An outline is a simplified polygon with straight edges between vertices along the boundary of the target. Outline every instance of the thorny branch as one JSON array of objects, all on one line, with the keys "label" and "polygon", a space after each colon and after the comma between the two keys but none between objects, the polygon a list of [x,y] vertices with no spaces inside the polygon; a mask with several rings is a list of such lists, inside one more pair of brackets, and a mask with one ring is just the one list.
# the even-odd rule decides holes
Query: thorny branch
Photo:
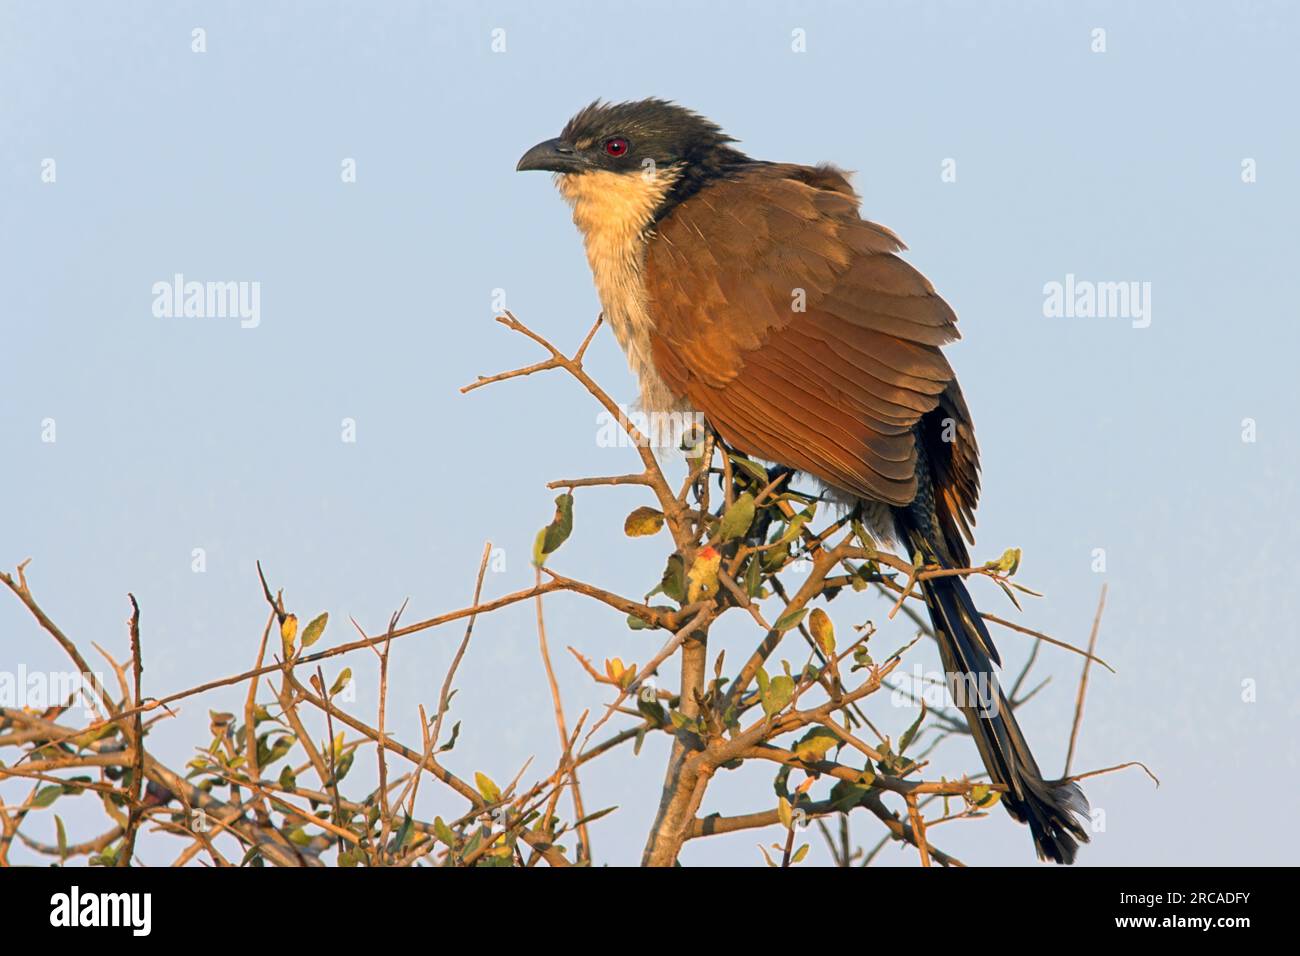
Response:
[{"label": "thorny branch", "polygon": [[[670,743],[659,809],[647,835],[643,863],[670,867],[692,840],[775,828],[780,836],[761,851],[770,865],[797,865],[810,849],[797,838],[803,825],[816,821],[836,866],[869,865],[890,842],[914,849],[920,865],[963,866],[933,842],[939,825],[983,818],[1002,788],[968,776],[953,779],[926,773],[938,744],[966,732],[953,708],[926,705],[925,688],[898,685],[899,666],[928,628],[914,610],[919,582],[951,573],[989,579],[1006,592],[1034,593],[1013,580],[1019,557],[956,570],[919,566],[881,549],[851,513],[833,517],[815,530],[820,499],[791,487],[789,473],[767,470],[708,434],[686,452],[687,475],[676,491],[664,473],[661,450],[588,375],[582,361],[601,324],[599,319],[570,357],[506,312],[497,321],[544,349],[546,359],[511,371],[480,377],[462,392],[547,371],[564,371],[618,422],[639,456],[641,472],[551,481],[564,503],[539,539],[536,583],[525,589],[484,601],[482,591],[492,545],[484,545],[470,605],[403,627],[397,610],[382,631],[316,651],[329,617],[322,613],[303,629],[258,566],[260,588],[270,610],[251,669],[156,698],[144,698],[140,607],[132,596],[128,631],[133,679],[106,653],[120,687],[116,697],[94,676],[76,643],[42,610],[28,584],[25,561],[2,581],[86,678],[85,721],[75,726],[72,699],[44,708],[0,708],[0,748],[19,755],[0,764],[0,796],[22,785],[0,809],[0,866],[7,866],[14,841],[38,856],[128,867],[136,858],[140,832],[182,841],[176,866],[198,858],[218,866],[419,865],[591,865],[591,827],[617,809],[585,810],[577,771],[651,737]],[[527,763],[504,788],[480,771],[451,770],[460,721],[446,733],[458,671],[480,618],[524,601],[535,601],[539,644],[559,742],[554,767],[526,784]],[[640,601],[561,575],[545,564],[570,534],[574,492],[617,486],[644,487],[654,503],[629,515],[626,534],[642,537],[666,528],[674,548],[658,586]],[[607,658],[602,668],[570,646],[596,694],[571,730],[566,719],[542,613],[544,597],[563,591],[615,610],[632,628],[662,632],[662,645],[641,666]],[[459,621],[467,623],[430,715],[419,707],[420,746],[401,744],[388,725],[389,658],[403,637]],[[246,684],[238,724],[234,713],[211,712],[211,738],[179,772],[160,762],[144,745],[150,724],[177,714],[171,705]],[[1066,762],[1068,774],[1079,736],[1091,663],[1110,668],[1095,653],[1104,593],[1086,650],[989,613],[985,619],[1034,640],[1033,654],[1011,688],[1011,706],[1020,708],[1042,687],[1020,692],[1044,645],[1084,656]],[[827,608],[845,590],[883,595],[886,623],[902,609],[911,625],[896,652],[878,654],[881,636],[872,622],[859,620],[838,635]],[[776,806],[765,783],[754,790],[760,808],[730,815],[704,810],[713,778],[744,766],[775,770]],[[22,832],[61,798],[99,799],[110,821],[101,832],[71,841],[58,817],[54,843]],[[346,668],[331,683],[320,665],[368,647],[378,658],[377,721],[372,727],[344,707],[357,680]],[[716,623],[737,609],[753,630],[755,643],[730,674],[720,653],[709,666],[709,634]],[[451,821],[417,817],[420,780],[427,774],[461,808]],[[380,786],[366,795],[344,795],[357,753],[374,746]],[[883,829],[872,847],[854,845],[855,809]],[[883,692],[895,706],[869,718],[862,707]],[[793,632],[805,642],[792,661],[778,658]],[[655,686],[655,676],[677,666],[675,691]],[[573,803],[573,819],[563,819],[558,806],[565,790]],[[1078,779],[1142,764],[1129,763],[1076,775]],[[262,676],[281,676],[264,701]],[[280,632],[268,663],[267,648],[275,624]],[[407,768],[393,777],[388,761],[400,760]],[[611,720],[626,724],[598,738]],[[709,502],[716,481],[721,504]]]}]

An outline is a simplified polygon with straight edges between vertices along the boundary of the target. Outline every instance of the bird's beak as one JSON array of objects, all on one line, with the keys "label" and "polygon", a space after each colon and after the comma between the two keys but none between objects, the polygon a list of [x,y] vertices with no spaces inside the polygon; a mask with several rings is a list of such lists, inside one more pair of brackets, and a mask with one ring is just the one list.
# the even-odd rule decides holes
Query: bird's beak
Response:
[{"label": "bird's beak", "polygon": [[540,170],[563,173],[579,171],[586,168],[584,161],[580,158],[573,146],[562,139],[557,138],[542,142],[531,148],[522,156],[517,165],[517,171]]}]

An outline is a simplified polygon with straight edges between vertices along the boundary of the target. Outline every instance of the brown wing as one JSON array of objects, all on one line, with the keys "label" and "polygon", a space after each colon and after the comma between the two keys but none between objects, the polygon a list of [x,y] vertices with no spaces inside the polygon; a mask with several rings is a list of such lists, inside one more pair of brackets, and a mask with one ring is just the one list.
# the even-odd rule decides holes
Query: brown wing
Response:
[{"label": "brown wing", "polygon": [[[857,496],[902,506],[916,495],[916,425],[919,421],[948,525],[968,535],[978,494],[978,460],[970,420],[952,371],[939,346],[958,338],[955,315],[924,277],[895,254],[904,247],[891,231],[858,217],[857,198],[841,174],[829,168],[767,165],[710,185],[672,210],[648,245],[644,274],[653,325],[651,346],[656,368],[668,386],[706,415],[725,440],[748,453],[804,471]],[[949,437],[938,433],[950,419]]]}]

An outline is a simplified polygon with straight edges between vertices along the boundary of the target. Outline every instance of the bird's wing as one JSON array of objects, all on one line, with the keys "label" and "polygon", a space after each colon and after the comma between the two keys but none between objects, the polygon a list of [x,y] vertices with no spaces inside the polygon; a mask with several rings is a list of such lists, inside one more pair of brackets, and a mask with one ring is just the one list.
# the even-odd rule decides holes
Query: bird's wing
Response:
[{"label": "bird's wing", "polygon": [[952,370],[938,347],[957,338],[956,316],[921,274],[896,255],[904,246],[890,230],[859,218],[857,197],[841,174],[830,168],[765,165],[710,184],[677,206],[661,221],[647,248],[643,279],[652,323],[651,349],[657,370],[674,393],[686,396],[728,442],[753,455],[805,471],[846,492],[900,506],[916,496],[916,423],[935,411],[954,420],[944,459],[932,470],[946,482],[939,490],[967,534],[978,491],[978,464],[970,422]]}]

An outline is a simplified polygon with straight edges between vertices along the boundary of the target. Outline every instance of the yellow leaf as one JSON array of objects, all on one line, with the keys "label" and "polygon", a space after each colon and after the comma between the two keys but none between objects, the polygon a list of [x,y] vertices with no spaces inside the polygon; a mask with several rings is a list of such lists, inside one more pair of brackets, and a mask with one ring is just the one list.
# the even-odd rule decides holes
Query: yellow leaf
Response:
[{"label": "yellow leaf", "polygon": [[836,644],[833,624],[824,610],[816,607],[811,613],[809,626],[813,637],[822,651],[828,658],[835,655]]},{"label": "yellow leaf", "polygon": [[655,534],[664,526],[665,518],[661,511],[647,507],[639,507],[626,517],[624,528],[625,534],[630,537],[647,536]]},{"label": "yellow leaf", "polygon": [[501,799],[501,791],[494,781],[486,775],[480,772],[475,772],[475,781],[477,789],[484,799],[490,803],[495,803]]},{"label": "yellow leaf", "polygon": [[298,629],[298,620],[295,614],[287,614],[281,623],[281,634],[283,646],[286,654],[291,654]]},{"label": "yellow leaf", "polygon": [[696,559],[687,573],[688,582],[687,603],[693,603],[714,596],[718,589],[718,574],[722,555],[714,548],[707,546],[698,550]]},{"label": "yellow leaf", "polygon": [[791,805],[785,797],[780,796],[778,806],[778,817],[782,825],[788,829],[793,829],[793,813]]}]

